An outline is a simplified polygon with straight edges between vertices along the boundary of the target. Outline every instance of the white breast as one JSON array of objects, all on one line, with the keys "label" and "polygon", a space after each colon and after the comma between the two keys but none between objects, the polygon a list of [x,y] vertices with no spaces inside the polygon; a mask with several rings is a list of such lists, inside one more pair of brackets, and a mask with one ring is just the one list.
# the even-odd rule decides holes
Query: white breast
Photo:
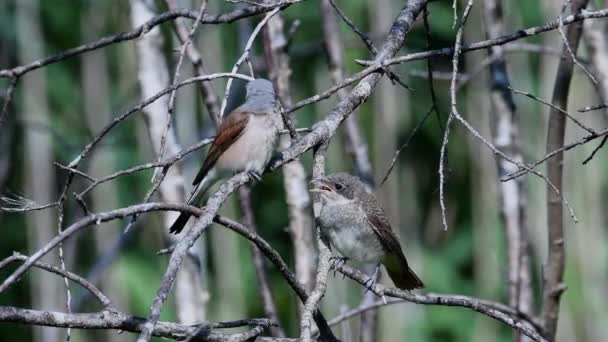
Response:
[{"label": "white breast", "polygon": [[383,249],[375,233],[370,226],[364,214],[359,208],[355,208],[356,204],[352,204],[353,208],[349,209],[359,211],[360,215],[356,215],[354,220],[352,215],[345,216],[344,214],[347,210],[344,205],[339,208],[332,208],[332,206],[323,206],[320,217],[324,231],[330,239],[330,242],[340,254],[351,259],[356,262],[367,263],[378,263],[384,255]]},{"label": "white breast", "polygon": [[252,115],[243,133],[219,158],[217,162],[217,167],[221,170],[225,170],[233,172],[246,171],[253,171],[259,173],[263,171],[275,150],[278,138],[278,127],[274,124],[272,116],[266,115]]}]

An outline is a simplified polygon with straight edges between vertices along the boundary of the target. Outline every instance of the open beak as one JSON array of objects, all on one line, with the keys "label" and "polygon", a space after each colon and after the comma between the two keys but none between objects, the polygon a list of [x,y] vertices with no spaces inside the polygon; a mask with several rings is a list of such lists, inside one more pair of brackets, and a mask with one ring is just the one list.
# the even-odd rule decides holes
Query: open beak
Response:
[{"label": "open beak", "polygon": [[321,179],[314,179],[310,181],[311,189],[308,191],[315,193],[315,192],[319,193],[326,192],[332,192],[334,191],[332,186],[330,182],[323,178],[319,178]]}]

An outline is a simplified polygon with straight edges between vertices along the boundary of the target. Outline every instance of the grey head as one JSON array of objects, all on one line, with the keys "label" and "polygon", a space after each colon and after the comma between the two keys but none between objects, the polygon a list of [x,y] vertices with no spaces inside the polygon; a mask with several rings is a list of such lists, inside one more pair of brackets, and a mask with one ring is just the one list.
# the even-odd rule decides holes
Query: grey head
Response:
[{"label": "grey head", "polygon": [[312,187],[311,192],[316,192],[321,194],[321,198],[324,203],[331,202],[337,203],[342,202],[362,201],[366,202],[374,199],[374,195],[368,192],[364,184],[360,179],[345,172],[338,172],[322,178],[313,180],[311,183]]},{"label": "grey head", "polygon": [[250,112],[256,114],[267,114],[272,113],[276,110],[277,101],[272,82],[268,80],[259,78],[249,82],[246,87],[246,98],[244,103],[240,106],[239,110]]}]

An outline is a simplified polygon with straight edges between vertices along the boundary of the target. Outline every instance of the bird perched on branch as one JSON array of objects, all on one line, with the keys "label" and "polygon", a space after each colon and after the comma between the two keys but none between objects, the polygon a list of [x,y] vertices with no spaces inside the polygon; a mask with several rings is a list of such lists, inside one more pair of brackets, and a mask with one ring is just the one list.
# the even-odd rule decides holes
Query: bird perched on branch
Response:
[{"label": "bird perched on branch", "polygon": [[317,221],[324,238],[341,253],[345,260],[351,259],[357,262],[366,263],[376,263],[376,268],[367,286],[369,290],[375,283],[380,265],[384,265],[395,285],[402,289],[409,290],[424,287],[423,283],[408,265],[400,244],[375,196],[367,191],[364,184],[357,178],[346,173],[337,173],[311,181],[312,188],[310,192],[320,193],[321,207]]},{"label": "bird perched on branch", "polygon": [[[187,202],[192,205],[199,205],[204,194],[214,182],[209,175],[211,170],[215,168],[219,176],[238,172],[247,171],[251,177],[259,180],[274,152],[277,145],[282,124],[278,102],[271,82],[265,79],[257,79],[247,83],[245,102],[226,116],[219,127],[206,158],[192,184],[198,187]],[[186,213],[182,213],[170,228],[170,233],[180,233],[184,227],[191,215]]]}]

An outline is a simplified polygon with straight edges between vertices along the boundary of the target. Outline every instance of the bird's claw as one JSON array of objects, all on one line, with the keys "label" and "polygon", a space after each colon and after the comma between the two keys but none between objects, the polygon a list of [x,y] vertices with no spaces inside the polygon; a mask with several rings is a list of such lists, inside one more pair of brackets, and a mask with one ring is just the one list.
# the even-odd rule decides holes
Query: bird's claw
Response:
[{"label": "bird's claw", "polygon": [[365,294],[370,291],[374,292],[373,291],[373,288],[376,286],[377,282],[376,277],[372,277],[365,281],[364,285],[366,289],[365,288],[364,294]]},{"label": "bird's claw", "polygon": [[[335,278],[337,271],[338,268],[340,268],[345,265],[345,264],[348,259],[347,257],[343,257],[331,256],[329,261],[333,261],[334,275]],[[343,278],[345,277],[343,274]]]},{"label": "bird's claw", "polygon": [[249,171],[247,172],[249,176],[249,177],[257,181],[261,181],[262,178],[260,174],[254,171]]},{"label": "bird's claw", "polygon": [[378,264],[375,269],[373,273],[369,279],[365,281],[364,285],[366,289],[364,293],[365,295],[368,291],[372,291],[375,286],[376,286],[379,276],[379,271],[380,265]]}]

